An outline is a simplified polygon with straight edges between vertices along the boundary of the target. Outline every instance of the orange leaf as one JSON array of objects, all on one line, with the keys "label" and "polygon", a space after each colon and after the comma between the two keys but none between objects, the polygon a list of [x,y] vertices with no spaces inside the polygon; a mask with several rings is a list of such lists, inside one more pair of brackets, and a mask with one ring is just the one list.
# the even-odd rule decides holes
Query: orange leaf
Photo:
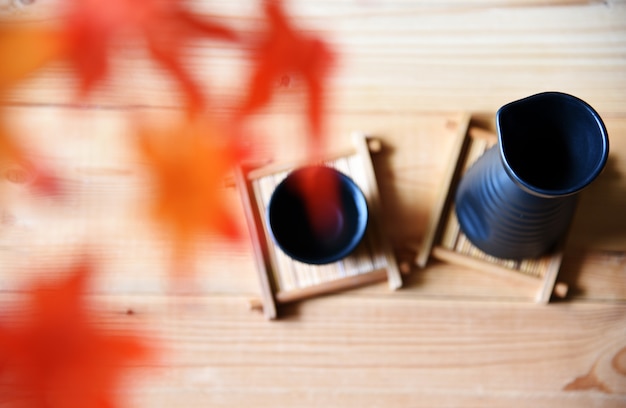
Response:
[{"label": "orange leaf", "polygon": [[140,148],[147,161],[156,185],[156,193],[154,211],[156,218],[167,225],[181,248],[185,248],[193,238],[210,231],[231,238],[238,238],[240,234],[237,224],[228,203],[225,199],[224,181],[226,176],[243,157],[243,151],[233,140],[224,129],[209,120],[196,118],[179,124],[171,128],[145,129],[141,131]]},{"label": "orange leaf", "polygon": [[54,31],[40,28],[35,28],[22,25],[5,25],[0,30],[0,69],[0,92],[4,91],[40,68],[57,56],[61,49],[61,39]]},{"label": "orange leaf", "polygon": [[3,112],[0,110],[0,162],[7,161],[15,161],[20,162],[24,161],[24,154],[21,149],[13,139],[6,128],[2,119]]},{"label": "orange leaf", "polygon": [[83,263],[68,271],[68,277],[55,283],[37,286],[28,291],[28,302],[13,324],[0,325],[0,378],[8,382],[2,402],[14,402],[8,406],[55,408],[108,408],[114,406],[114,389],[126,366],[129,362],[148,358],[148,349],[139,339],[128,335],[113,335],[94,323],[85,299],[86,282],[91,272],[90,265]]},{"label": "orange leaf", "polygon": [[[0,28],[0,75],[0,97],[18,83],[58,56],[62,48],[62,43],[58,34],[52,30],[41,28],[36,28],[26,25],[5,25]],[[14,162],[28,168],[29,172],[35,175],[34,182],[31,186],[38,192],[48,195],[56,194],[60,191],[57,179],[41,166],[31,162],[4,122],[4,111],[0,110],[0,162]]]}]

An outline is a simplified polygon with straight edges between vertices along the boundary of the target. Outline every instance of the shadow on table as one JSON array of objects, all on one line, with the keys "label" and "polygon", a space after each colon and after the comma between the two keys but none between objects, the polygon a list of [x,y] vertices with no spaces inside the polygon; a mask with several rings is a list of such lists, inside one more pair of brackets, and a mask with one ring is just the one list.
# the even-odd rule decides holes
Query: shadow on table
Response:
[{"label": "shadow on table", "polygon": [[[624,297],[626,293],[626,286],[623,277],[626,272],[626,176],[622,173],[618,157],[611,155],[603,172],[581,195],[575,218],[573,222],[558,279],[570,285],[570,297],[580,297],[591,298],[599,296]],[[600,286],[604,287],[603,292],[599,292]]]}]

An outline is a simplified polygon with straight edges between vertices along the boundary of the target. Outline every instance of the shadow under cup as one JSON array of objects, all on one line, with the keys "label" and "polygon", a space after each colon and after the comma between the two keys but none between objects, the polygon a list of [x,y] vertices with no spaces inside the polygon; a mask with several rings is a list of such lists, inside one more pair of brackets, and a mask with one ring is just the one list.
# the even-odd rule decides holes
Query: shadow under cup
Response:
[{"label": "shadow under cup", "polygon": [[309,264],[324,264],[337,261],[349,255],[361,241],[366,229],[368,220],[368,209],[366,200],[362,192],[352,179],[337,170],[324,166],[306,166],[293,171],[277,186],[273,193],[267,208],[266,217],[272,239],[291,258]]}]

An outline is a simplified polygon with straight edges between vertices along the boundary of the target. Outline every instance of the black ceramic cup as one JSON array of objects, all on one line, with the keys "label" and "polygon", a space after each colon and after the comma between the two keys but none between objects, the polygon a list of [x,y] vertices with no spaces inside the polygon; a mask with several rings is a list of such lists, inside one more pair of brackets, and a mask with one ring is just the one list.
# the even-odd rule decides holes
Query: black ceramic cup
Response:
[{"label": "black ceramic cup", "polygon": [[363,193],[350,177],[332,168],[324,166],[306,166],[293,171],[276,187],[270,199],[266,213],[266,219],[272,239],[283,252],[295,260],[310,264],[324,264],[337,261],[349,255],[359,244],[366,230],[368,219],[368,207]]}]

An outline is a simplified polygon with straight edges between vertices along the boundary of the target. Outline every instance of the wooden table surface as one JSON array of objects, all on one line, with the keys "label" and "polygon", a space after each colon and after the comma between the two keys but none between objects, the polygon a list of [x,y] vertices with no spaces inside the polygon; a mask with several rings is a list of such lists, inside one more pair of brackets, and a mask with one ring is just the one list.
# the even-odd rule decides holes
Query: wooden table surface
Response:
[{"label": "wooden table surface", "polygon": [[[54,67],[29,82],[12,98],[9,118],[21,129],[25,144],[56,170],[70,193],[60,202],[26,194],[23,187],[5,176],[0,229],[0,304],[7,304],[31,279],[44,277],[51,266],[68,264],[86,245],[97,261],[98,271],[90,297],[106,311],[106,319],[118,327],[143,329],[164,343],[163,363],[147,367],[121,390],[133,407],[201,407],[216,406],[293,407],[445,406],[626,407],[626,2],[615,0],[451,0],[293,0],[287,2],[289,12],[301,26],[319,33],[335,47],[341,57],[330,84],[328,125],[333,149],[348,145],[350,131],[359,130],[381,137],[384,149],[373,158],[385,210],[383,218],[399,260],[412,259],[411,243],[420,243],[446,165],[455,127],[463,112],[470,112],[478,125],[492,128],[495,111],[503,104],[541,91],[554,90],[575,94],[596,108],[606,123],[612,148],[605,172],[583,193],[558,279],[571,288],[566,299],[543,306],[533,304],[527,292],[496,276],[435,262],[404,276],[404,288],[391,293],[383,283],[281,307],[281,319],[269,322],[249,303],[261,294],[250,244],[207,239],[193,259],[197,277],[191,286],[174,290],[168,283],[167,240],[155,230],[143,213],[148,190],[143,164],[129,148],[128,111],[132,110],[167,116],[174,104],[173,88],[141,54],[120,59],[116,79],[96,92],[89,104],[75,107],[63,67]],[[254,119],[261,135],[255,145],[259,153],[279,162],[302,150],[303,124],[299,105],[288,91]],[[194,71],[218,95],[226,99],[239,93],[246,60],[227,48],[196,47],[189,58]],[[199,12],[219,15],[240,28],[256,23],[261,13],[258,2],[245,0],[193,1]],[[2,10],[25,20],[39,19],[55,7],[55,1],[38,0],[24,7],[7,6]],[[244,215],[235,188],[224,187],[243,227]],[[447,129],[450,136],[432,138],[433,129]]]}]

